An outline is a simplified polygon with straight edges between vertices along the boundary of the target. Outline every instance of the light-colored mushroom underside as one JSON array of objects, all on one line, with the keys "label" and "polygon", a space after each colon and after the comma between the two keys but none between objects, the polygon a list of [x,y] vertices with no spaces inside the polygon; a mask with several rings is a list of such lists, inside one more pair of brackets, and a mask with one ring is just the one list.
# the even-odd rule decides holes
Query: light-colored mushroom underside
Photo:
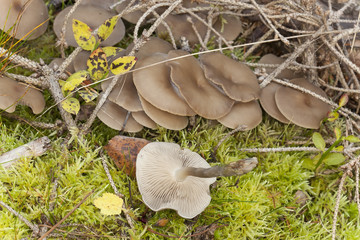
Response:
[{"label": "light-colored mushroom underside", "polygon": [[183,167],[190,167],[209,168],[210,166],[200,155],[187,149],[181,149],[180,146],[174,143],[154,142],[148,144],[139,152],[136,163],[136,176],[139,190],[146,205],[154,211],[158,211],[164,209],[175,209],[181,217],[188,218],[192,218],[201,213],[207,207],[210,202],[211,198],[209,191],[209,185],[215,182],[217,178],[201,178],[189,176],[183,182],[178,182],[175,177],[176,171]]}]

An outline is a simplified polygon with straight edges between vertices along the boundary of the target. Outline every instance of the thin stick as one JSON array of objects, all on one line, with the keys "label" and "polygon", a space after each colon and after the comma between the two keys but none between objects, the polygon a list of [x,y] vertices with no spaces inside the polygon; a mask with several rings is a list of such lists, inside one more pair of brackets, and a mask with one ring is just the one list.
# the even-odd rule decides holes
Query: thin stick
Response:
[{"label": "thin stick", "polygon": [[52,232],[63,222],[83,203],[84,203],[87,198],[94,193],[94,190],[90,192],[73,208],[73,209],[67,214],[57,223],[48,231],[37,240],[42,240],[46,237]]}]

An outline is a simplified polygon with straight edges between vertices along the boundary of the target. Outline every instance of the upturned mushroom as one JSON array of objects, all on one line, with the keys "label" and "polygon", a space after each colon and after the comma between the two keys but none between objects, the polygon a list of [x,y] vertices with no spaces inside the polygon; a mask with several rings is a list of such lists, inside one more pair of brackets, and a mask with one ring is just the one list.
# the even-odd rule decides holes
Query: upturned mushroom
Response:
[{"label": "upturned mushroom", "polygon": [[[74,37],[72,26],[72,20],[76,19],[86,23],[93,31],[108,19],[114,15],[103,8],[98,7],[91,5],[79,5],[73,13],[68,20],[66,27],[65,37],[66,43],[70,46],[77,47],[78,45]],[[125,34],[125,27],[121,19],[119,19],[111,35],[103,42],[101,42],[100,46],[112,46],[119,42],[123,38]],[[69,6],[61,11],[55,18],[53,28],[56,35],[59,39],[61,33],[65,17],[69,12],[73,6]]]},{"label": "upturned mushroom", "polygon": [[[288,119],[295,124],[302,127],[307,128],[315,129],[319,128],[322,120],[326,117],[328,113],[331,109],[330,105],[308,94],[295,89],[289,87],[281,86],[276,91],[275,96],[275,100],[278,107],[281,113]],[[290,82],[298,86],[311,91],[327,99],[326,93],[320,88],[312,84],[304,78],[297,78],[290,81]]]},{"label": "upturned mushroom", "polygon": [[179,57],[179,59],[173,60],[167,63],[171,68],[171,79],[178,89],[180,93],[188,104],[193,110],[197,114],[205,118],[212,119],[218,119],[229,113],[235,101],[222,93],[214,86],[210,84],[206,78],[198,60],[192,56],[183,57],[188,54],[187,52],[180,50],[173,50],[168,53],[168,59]]},{"label": "upturned mushroom", "polygon": [[14,34],[14,38],[20,39],[25,37],[28,40],[34,39],[38,37],[43,34],[46,30],[48,25],[48,11],[46,6],[43,0],[1,0],[0,17],[0,26],[2,30],[6,32],[12,27],[14,27],[9,34]]},{"label": "upturned mushroom", "polygon": [[17,105],[20,104],[28,106],[31,108],[34,114],[39,114],[44,110],[45,106],[45,101],[42,93],[38,90],[29,86],[20,83],[12,79],[2,76],[4,77],[0,77],[0,108],[10,113],[14,112]]},{"label": "upturned mushroom", "polygon": [[256,76],[250,68],[246,65],[242,63],[232,59],[219,52],[214,53],[210,53],[204,54],[200,56],[200,61],[202,64],[206,78],[215,84],[221,87],[225,94],[231,98],[237,101],[244,102],[248,102],[259,98],[260,87]]},{"label": "upturned mushroom", "polygon": [[136,177],[140,193],[145,204],[152,210],[157,211],[164,209],[174,209],[182,218],[192,218],[198,215],[209,205],[211,198],[208,186],[216,181],[216,177],[223,176],[227,176],[242,175],[249,172],[256,167],[258,162],[256,158],[245,159],[234,162],[224,166],[216,166],[212,167],[198,154],[187,149],[182,149],[178,144],[162,142],[151,142],[141,149],[137,157],[136,164]]}]

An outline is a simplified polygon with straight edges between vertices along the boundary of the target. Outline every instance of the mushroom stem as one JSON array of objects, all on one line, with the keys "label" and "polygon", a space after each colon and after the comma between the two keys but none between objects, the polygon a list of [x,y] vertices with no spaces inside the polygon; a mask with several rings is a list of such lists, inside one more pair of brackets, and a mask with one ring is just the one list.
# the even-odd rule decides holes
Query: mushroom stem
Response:
[{"label": "mushroom stem", "polygon": [[179,169],[176,173],[176,177],[177,181],[183,181],[189,176],[204,178],[220,177],[239,176],[247,173],[254,169],[258,165],[258,161],[256,157],[251,158],[243,159],[221,166],[216,166],[209,168],[204,168],[186,167]]}]

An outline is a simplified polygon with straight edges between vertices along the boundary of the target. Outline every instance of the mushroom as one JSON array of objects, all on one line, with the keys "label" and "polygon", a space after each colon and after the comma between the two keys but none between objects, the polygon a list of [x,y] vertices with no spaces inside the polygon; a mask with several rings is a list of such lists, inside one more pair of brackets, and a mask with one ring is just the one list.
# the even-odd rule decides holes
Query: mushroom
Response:
[{"label": "mushroom", "polygon": [[[275,96],[275,100],[278,107],[281,113],[288,119],[295,124],[302,127],[307,128],[315,129],[319,128],[322,120],[326,117],[328,113],[331,109],[330,105],[310,95],[289,87],[281,86],[276,91]],[[320,88],[315,86],[303,78],[297,78],[292,80],[289,82],[298,86],[311,91],[327,99],[326,93]]]},{"label": "mushroom", "polygon": [[[67,22],[65,35],[65,39],[68,45],[75,47],[79,46],[78,45],[75,40],[72,28],[72,20],[75,19],[85,22],[90,28],[94,30],[97,28],[108,19],[114,15],[112,13],[102,8],[97,7],[90,5],[79,5],[70,17]],[[121,19],[119,19],[111,35],[103,42],[101,42],[100,46],[112,46],[119,42],[123,38],[125,34],[125,27]],[[61,11],[55,18],[53,27],[54,31],[58,38],[62,36],[60,36],[65,17],[69,12],[73,6],[69,6]]]},{"label": "mushroom", "polygon": [[[232,41],[236,39],[243,30],[242,23],[239,17],[230,15],[223,14],[218,17],[213,25],[213,28],[219,32],[227,41]],[[211,34],[217,38],[217,37],[218,36],[213,33]]]},{"label": "mushroom", "polygon": [[166,64],[171,67],[171,80],[177,87],[187,103],[198,115],[210,119],[219,119],[229,113],[234,103],[234,101],[223,94],[208,82],[199,63],[195,57],[188,55],[187,52],[179,50],[173,50],[168,53],[168,58],[170,59],[187,55],[189,56],[170,61]]},{"label": "mushroom", "polygon": [[145,204],[152,210],[157,211],[164,209],[174,209],[182,218],[192,218],[198,215],[209,205],[211,198],[208,186],[216,181],[216,177],[223,176],[228,176],[241,175],[250,171],[259,163],[255,157],[248,160],[240,160],[224,166],[216,166],[212,167],[198,154],[187,149],[182,149],[178,144],[162,142],[152,142],[143,147],[138,154],[136,162],[136,177],[140,193]]},{"label": "mushroom", "polygon": [[[133,119],[131,115],[129,115],[128,119],[127,116],[127,111],[116,104],[111,102],[107,100],[103,105],[96,116],[105,124],[111,128],[115,129],[116,130],[123,130],[126,132],[138,132],[142,130],[143,126],[141,125]],[[126,119],[127,118],[127,120],[124,129],[123,126]]]},{"label": "mushroom", "polygon": [[255,100],[248,102],[245,103],[241,102],[236,102],[229,113],[223,117],[217,120],[221,123],[221,124],[229,128],[235,129],[239,127],[240,126],[245,126],[244,130],[249,130],[254,128],[261,122],[262,118],[262,112],[259,103]]},{"label": "mushroom", "polygon": [[155,107],[150,103],[145,100],[140,94],[139,97],[145,113],[155,122],[161,126],[162,126],[168,129],[175,130],[180,130],[184,128],[188,125],[188,117],[184,116],[175,115],[165,111],[163,111]]},{"label": "mushroom", "polygon": [[82,0],[80,4],[81,5],[91,5],[97,7],[103,8],[108,11],[115,11],[109,8],[120,0],[100,0],[102,1],[96,0]]},{"label": "mushroom", "polygon": [[[140,59],[153,54],[156,53],[163,53],[167,54],[169,51],[174,49],[170,43],[160,38],[154,37],[150,37],[148,41],[141,47],[140,48],[136,54],[135,54],[138,59]],[[131,49],[133,47],[128,47],[128,49]]]},{"label": "mushroom", "polygon": [[[127,14],[122,15],[122,18],[131,23],[136,24],[140,18],[141,18],[145,11],[144,12],[141,10],[136,10],[132,12]],[[130,2],[130,0],[123,0],[122,3],[118,4],[115,8],[115,10],[119,13],[120,13],[127,7]],[[139,1],[135,1],[134,6],[140,3],[139,2]]]},{"label": "mushroom", "polygon": [[281,85],[277,83],[273,82],[271,82],[265,87],[261,89],[260,96],[259,100],[260,100],[261,105],[263,108],[270,116],[283,123],[290,123],[289,119],[286,118],[280,111],[275,101],[275,94],[277,90]]},{"label": "mushroom", "polygon": [[240,62],[234,60],[230,58],[219,52],[211,53],[204,54],[200,56],[200,60],[203,66],[205,77],[215,84],[220,86],[229,97],[237,101],[248,102],[259,98],[260,87],[256,76],[250,68],[246,65]]},{"label": "mushroom", "polygon": [[75,56],[74,61],[74,68],[76,72],[82,70],[86,70],[87,68],[87,62],[91,54],[91,52],[89,51],[82,50]]},{"label": "mushroom", "polygon": [[[192,25],[187,19],[191,19],[199,34],[202,39],[204,38],[207,30],[207,27],[201,22],[199,20],[192,17],[187,14],[181,14],[175,15],[169,14],[163,21],[167,23],[171,30],[175,40],[178,41],[183,37],[184,37],[188,40],[190,45],[193,45],[199,42],[198,38],[194,31],[192,27]],[[160,24],[157,29],[156,31],[158,36],[160,36],[165,33],[167,33],[167,30],[163,24]],[[202,17],[202,14],[198,14],[201,15]]]},{"label": "mushroom", "polygon": [[46,6],[43,0],[1,0],[0,17],[0,26],[5,32],[11,29],[14,25],[14,27],[9,34],[14,34],[15,39],[20,39],[25,38],[28,40],[34,39],[38,37],[43,34],[46,30],[48,25],[48,11]]},{"label": "mushroom", "polygon": [[[266,54],[260,59],[258,63],[261,64],[282,64],[285,60],[284,58],[278,57],[273,54]],[[303,74],[302,73],[298,73],[292,70],[288,69],[285,69],[279,73],[276,77],[276,78],[283,79],[288,79],[290,80],[295,78],[299,78],[303,77]],[[270,74],[272,72],[276,69],[275,68],[267,67],[265,69],[266,73]]]},{"label": "mushroom", "polygon": [[[179,96],[170,81],[170,68],[164,63],[135,71],[133,73],[133,80],[137,90],[140,95],[148,102],[155,107],[163,111],[166,111],[172,114],[183,116],[191,116],[195,115],[195,113],[181,96]],[[155,53],[151,55],[138,60],[136,65],[136,69],[142,68],[158,62],[164,61],[168,59],[166,54],[160,53]]]},{"label": "mushroom", "polygon": [[10,113],[14,112],[17,104],[21,104],[29,106],[32,110],[34,114],[39,114],[44,110],[45,106],[45,101],[42,93],[38,90],[29,86],[20,83],[14,80],[7,77],[2,76],[0,79],[0,108]]},{"label": "mushroom", "polygon": [[139,111],[137,112],[133,112],[131,113],[134,119],[140,124],[148,128],[155,129],[157,128],[157,124],[143,111]]}]

